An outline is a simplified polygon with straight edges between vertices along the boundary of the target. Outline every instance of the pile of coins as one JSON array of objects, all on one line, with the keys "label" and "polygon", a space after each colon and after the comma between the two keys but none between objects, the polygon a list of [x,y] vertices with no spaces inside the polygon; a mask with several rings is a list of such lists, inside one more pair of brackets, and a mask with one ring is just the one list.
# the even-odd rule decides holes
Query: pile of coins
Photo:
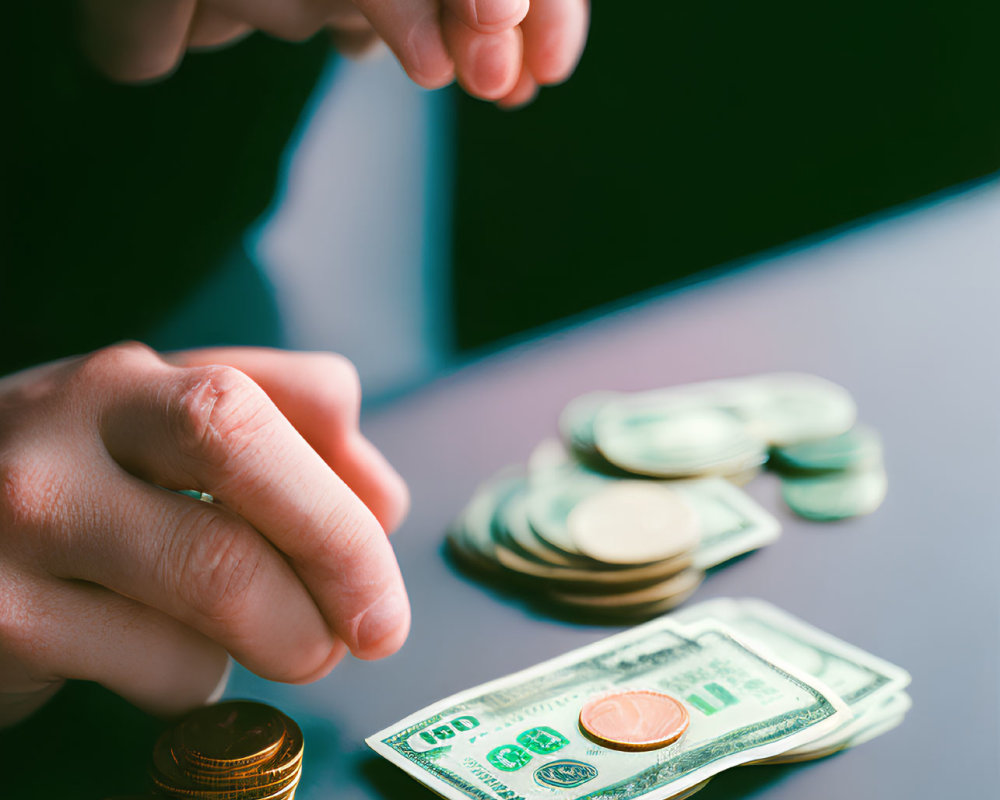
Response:
[{"label": "pile of coins", "polygon": [[249,701],[227,701],[195,711],[161,736],[154,749],[151,776],[158,791],[165,796],[182,800],[292,800],[301,775],[304,744],[301,730],[292,719],[271,706]]},{"label": "pile of coins", "polygon": [[819,521],[835,520],[872,512],[880,506],[886,495],[888,483],[882,457],[881,439],[870,427],[859,425],[844,433],[824,440],[806,442],[772,450],[768,466],[782,477],[782,497],[790,508],[804,518]]},{"label": "pile of coins", "polygon": [[738,487],[751,480],[766,465],[781,473],[785,500],[794,511],[809,519],[838,519],[872,511],[883,501],[886,483],[878,436],[865,426],[854,427],[857,409],[844,388],[811,374],[773,374],[687,385],[633,394],[595,391],[570,402],[559,419],[561,441],[543,441],[530,456],[527,468],[506,470],[480,486],[449,532],[451,550],[463,563],[525,590],[530,599],[569,608],[583,615],[627,620],[655,616],[680,604],[697,589],[707,570],[776,540],[781,525]]},{"label": "pile of coins", "polygon": [[711,474],[722,475],[741,485],[751,480],[763,465],[781,474],[784,500],[795,513],[812,520],[831,520],[871,513],[883,502],[887,487],[880,440],[876,432],[865,426],[854,427],[858,410],[848,390],[818,376],[795,373],[780,373],[698,383],[633,394],[600,392],[584,395],[568,405],[559,422],[563,438],[576,458],[601,471],[669,479]]}]

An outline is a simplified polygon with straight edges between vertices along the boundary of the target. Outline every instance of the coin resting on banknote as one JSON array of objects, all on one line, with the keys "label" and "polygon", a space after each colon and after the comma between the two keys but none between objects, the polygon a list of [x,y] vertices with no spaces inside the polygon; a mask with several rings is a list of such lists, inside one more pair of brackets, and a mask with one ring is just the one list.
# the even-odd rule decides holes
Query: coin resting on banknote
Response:
[{"label": "coin resting on banknote", "polygon": [[596,743],[614,749],[628,751],[652,750],[671,744],[679,739],[688,728],[690,717],[683,704],[675,698],[661,692],[640,689],[599,695],[588,700],[581,709],[579,719],[581,730]]},{"label": "coin resting on banknote", "polygon": [[465,565],[520,587],[533,600],[594,617],[627,621],[653,617],[681,604],[697,589],[706,571],[774,541],[780,533],[780,523],[740,488],[766,466],[780,475],[784,500],[795,513],[810,520],[834,520],[872,512],[881,504],[887,489],[880,438],[871,428],[855,424],[856,406],[846,389],[817,376],[783,373],[684,385],[642,393],[593,392],[568,403],[558,422],[562,441],[544,440],[530,456],[526,469],[507,469],[480,486],[449,532],[450,549]]},{"label": "coin resting on banknote", "polygon": [[411,715],[366,739],[372,749],[447,799],[498,798],[529,800],[596,797],[623,800],[679,799],[695,793],[719,772],[743,764],[792,762],[822,757],[882,734],[899,724],[911,704],[905,689],[911,678],[903,669],[808,624],[761,600],[712,600],[666,616],[479,687],[458,693]]}]

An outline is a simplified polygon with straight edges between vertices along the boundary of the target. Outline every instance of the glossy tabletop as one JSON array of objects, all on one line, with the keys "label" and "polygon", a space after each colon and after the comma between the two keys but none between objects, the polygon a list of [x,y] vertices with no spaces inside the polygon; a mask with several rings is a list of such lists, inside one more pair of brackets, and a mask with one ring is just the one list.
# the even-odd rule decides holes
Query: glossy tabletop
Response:
[{"label": "glossy tabletop", "polygon": [[[744,767],[714,779],[699,798],[939,800],[943,797],[992,796],[999,784],[1000,595],[996,574],[1000,565],[998,466],[1000,459],[1000,315],[1000,183],[991,183],[743,266],[703,283],[647,299],[497,352],[364,415],[364,429],[407,479],[413,496],[412,514],[393,539],[413,606],[412,633],[400,653],[377,663],[347,659],[322,681],[304,687],[268,683],[237,667],[226,695],[257,698],[275,704],[299,721],[307,741],[300,800],[398,800],[433,796],[410,778],[366,749],[363,738],[440,698],[584,645],[619,629],[553,619],[516,595],[482,585],[461,572],[445,557],[444,531],[480,481],[507,464],[524,461],[538,440],[555,434],[559,411],[573,396],[595,389],[642,389],[711,378],[783,370],[814,372],[843,384],[857,399],[861,418],[883,434],[890,485],[886,503],[872,516],[827,525],[798,520],[781,504],[774,476],[759,476],[747,489],[783,523],[779,541],[710,575],[689,603],[716,596],[758,596],[911,671],[913,707],[901,727],[856,749],[802,766]],[[0,798],[13,785],[18,797],[48,797],[60,785],[59,798],[100,797],[133,789],[159,725],[109,696],[63,694],[27,726],[0,736]],[[669,237],[665,234],[662,257],[670,259]]]},{"label": "glossy tabletop", "polygon": [[262,698],[278,705],[302,724],[308,744],[300,800],[431,797],[419,785],[366,750],[364,737],[440,698],[581,646],[619,629],[554,620],[515,595],[476,583],[448,562],[442,545],[445,529],[479,482],[504,465],[524,461],[536,442],[555,433],[558,412],[573,396],[595,389],[642,389],[711,378],[781,370],[814,372],[845,385],[858,401],[860,417],[883,434],[890,488],[885,504],[873,516],[827,525],[797,519],[781,504],[774,476],[757,477],[747,489],[783,523],[777,543],[710,575],[689,603],[716,596],[759,596],[910,670],[914,706],[901,727],[853,750],[802,767],[747,767],[714,780],[700,798],[937,798],[997,787],[1000,599],[995,576],[1000,563],[998,464],[1000,457],[1000,269],[1000,184],[987,184],[747,265],[718,278],[623,308],[493,354],[366,416],[363,427],[408,480],[413,496],[412,514],[393,540],[410,593],[414,621],[408,642],[396,656],[374,664],[348,659],[323,681],[302,688],[270,684],[237,669],[226,694]]}]

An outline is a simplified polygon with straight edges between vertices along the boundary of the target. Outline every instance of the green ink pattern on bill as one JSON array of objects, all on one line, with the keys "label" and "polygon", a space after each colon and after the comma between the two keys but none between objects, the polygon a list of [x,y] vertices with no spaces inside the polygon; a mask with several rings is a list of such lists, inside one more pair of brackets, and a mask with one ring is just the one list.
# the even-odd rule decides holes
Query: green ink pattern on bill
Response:
[{"label": "green ink pattern on bill", "polygon": [[[369,746],[444,797],[512,800],[557,797],[620,800],[663,798],[691,790],[724,769],[791,751],[836,730],[851,716],[846,703],[820,681],[791,666],[757,652],[712,620],[682,626],[665,617],[518,673],[453,696],[415,714],[367,739]],[[604,692],[643,689],[664,693],[686,703],[691,722],[683,738],[658,750],[635,753],[600,747],[583,735],[577,723],[582,704]],[[702,701],[696,705],[683,699],[696,694]]]}]

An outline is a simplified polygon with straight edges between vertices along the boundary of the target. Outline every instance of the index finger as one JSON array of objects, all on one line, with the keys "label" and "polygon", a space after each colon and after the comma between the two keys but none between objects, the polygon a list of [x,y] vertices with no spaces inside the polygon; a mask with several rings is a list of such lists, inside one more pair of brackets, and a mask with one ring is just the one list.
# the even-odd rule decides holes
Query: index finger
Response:
[{"label": "index finger", "polygon": [[386,535],[370,510],[317,454],[249,377],[233,367],[211,366],[185,369],[169,366],[148,351],[124,349],[116,355],[136,378],[130,390],[107,397],[99,420],[105,446],[118,463],[137,476],[169,488],[195,488],[213,495],[254,527],[286,556],[335,633],[361,658],[380,658],[399,649],[409,629],[409,607],[399,568]]}]

